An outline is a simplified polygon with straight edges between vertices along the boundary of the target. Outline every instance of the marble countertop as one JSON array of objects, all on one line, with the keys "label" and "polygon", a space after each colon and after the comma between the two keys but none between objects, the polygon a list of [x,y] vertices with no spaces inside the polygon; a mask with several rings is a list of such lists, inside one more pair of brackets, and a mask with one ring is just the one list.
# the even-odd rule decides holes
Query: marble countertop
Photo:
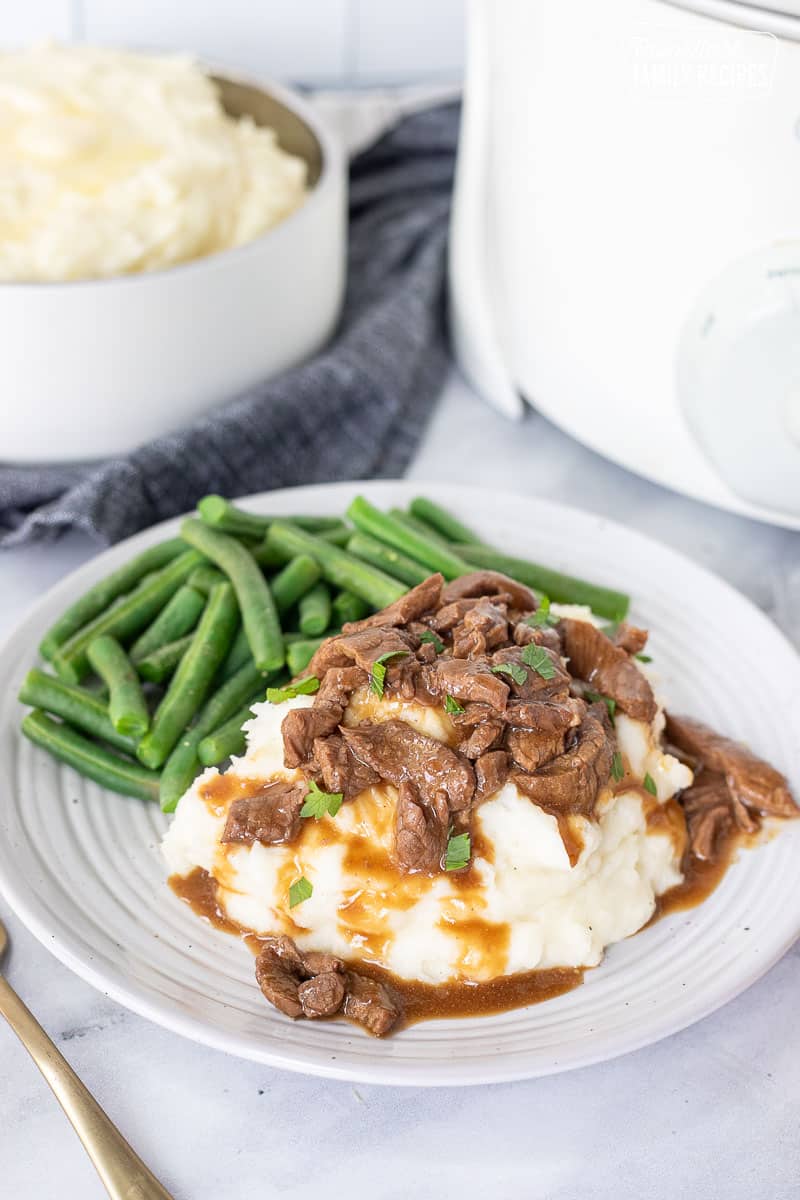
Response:
[{"label": "marble countertop", "polygon": [[[177,1200],[256,1200],[370,1195],[371,1200],[431,1200],[466,1195],[511,1195],[539,1200],[640,1196],[663,1200],[690,1193],[701,1200],[786,1200],[797,1195],[800,1161],[797,1116],[800,1106],[800,943],[755,986],[713,1016],[653,1047],[599,1066],[541,1080],[473,1089],[393,1089],[336,1083],[282,1073],[223,1055],[170,1034],[112,1003],[51,958],[0,901],[12,940],[7,976],[107,1111]],[[579,446],[535,414],[515,425],[486,409],[454,374],[409,474],[413,479],[495,486],[552,498],[602,513],[677,547],[745,592],[800,645],[800,536],[710,509],[638,479]],[[0,1026],[0,1194],[19,1200],[98,1200],[106,1195],[75,1136],[43,1081],[11,1033]],[[0,637],[6,635],[40,593],[97,550],[86,539],[72,535],[55,545],[25,548],[0,554]]]}]

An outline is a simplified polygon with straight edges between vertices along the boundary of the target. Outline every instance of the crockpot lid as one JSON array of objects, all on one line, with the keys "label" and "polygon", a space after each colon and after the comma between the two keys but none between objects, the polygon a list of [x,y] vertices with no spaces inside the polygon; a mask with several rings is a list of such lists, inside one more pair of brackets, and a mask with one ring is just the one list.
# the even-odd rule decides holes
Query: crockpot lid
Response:
[{"label": "crockpot lid", "polygon": [[800,39],[800,0],[666,0],[672,5],[691,10],[699,14],[757,31],[769,32],[779,36]]}]

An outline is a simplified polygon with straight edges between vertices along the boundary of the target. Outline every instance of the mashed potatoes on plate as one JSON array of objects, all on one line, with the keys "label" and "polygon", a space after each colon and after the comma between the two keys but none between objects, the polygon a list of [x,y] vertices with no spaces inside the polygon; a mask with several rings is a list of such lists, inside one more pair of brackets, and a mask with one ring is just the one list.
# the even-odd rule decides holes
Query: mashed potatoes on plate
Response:
[{"label": "mashed potatoes on plate", "polygon": [[165,268],[248,243],[301,206],[306,196],[306,162],[281,150],[273,130],[226,115],[211,79],[188,57],[146,55],[100,48],[46,44],[26,51],[0,54],[0,281],[63,281],[110,277]]}]

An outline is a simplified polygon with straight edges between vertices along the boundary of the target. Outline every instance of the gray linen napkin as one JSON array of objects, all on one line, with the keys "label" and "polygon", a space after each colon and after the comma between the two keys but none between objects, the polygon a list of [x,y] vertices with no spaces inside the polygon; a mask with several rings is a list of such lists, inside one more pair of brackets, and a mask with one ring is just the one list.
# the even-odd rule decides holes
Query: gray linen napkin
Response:
[{"label": "gray linen napkin", "polygon": [[443,309],[446,241],[459,112],[458,104],[450,103],[410,115],[352,161],[350,172],[349,278],[342,323],[331,345],[314,360],[229,400],[185,429],[150,442],[129,455],[95,466],[0,467],[0,546],[11,546],[78,527],[102,543],[112,543],[150,524],[193,507],[207,491],[233,496],[295,484],[399,475],[408,465],[445,375],[447,359]]}]

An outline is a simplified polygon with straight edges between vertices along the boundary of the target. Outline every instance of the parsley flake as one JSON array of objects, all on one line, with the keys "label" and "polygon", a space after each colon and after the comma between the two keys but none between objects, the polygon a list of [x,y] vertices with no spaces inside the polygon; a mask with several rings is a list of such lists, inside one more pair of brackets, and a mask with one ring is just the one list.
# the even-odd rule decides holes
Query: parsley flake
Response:
[{"label": "parsley flake", "polygon": [[343,793],[328,793],[320,789],[313,779],[309,781],[309,789],[300,813],[301,817],[306,818],[313,817],[319,821],[326,814],[335,817],[341,806],[343,799]]},{"label": "parsley flake", "polygon": [[315,676],[309,676],[283,688],[272,687],[267,689],[267,700],[273,704],[279,704],[301,695],[307,695],[316,693],[320,685],[319,679]]},{"label": "parsley flake", "polygon": [[556,672],[554,664],[546,649],[542,646],[532,643],[524,647],[522,654],[522,661],[532,668],[545,680],[554,679]]},{"label": "parsley flake", "polygon": [[313,893],[313,886],[305,876],[302,876],[291,884],[289,891],[289,904],[290,910],[309,898]]},{"label": "parsley flake", "polygon": [[408,654],[407,650],[389,651],[380,656],[373,662],[370,675],[370,690],[379,697],[383,697],[385,680],[387,669],[386,663],[395,658],[404,656]]},{"label": "parsley flake", "polygon": [[643,781],[643,785],[646,791],[655,797],[657,797],[657,787],[655,782],[650,774],[646,773]]},{"label": "parsley flake", "polygon": [[526,684],[528,677],[525,668],[513,663],[502,663],[491,667],[492,672],[498,674],[506,674],[511,677],[513,681],[519,685]]},{"label": "parsley flake", "polygon": [[586,689],[585,696],[591,704],[601,702],[606,706],[610,720],[613,726],[615,720],[616,700],[608,696]]},{"label": "parsley flake", "polygon": [[643,653],[637,653],[635,656],[636,659],[644,663],[650,663],[653,661],[651,656]]},{"label": "parsley flake", "polygon": [[613,779],[617,782],[621,781],[624,776],[624,766],[621,752],[617,751],[613,753],[611,772]]},{"label": "parsley flake", "polygon": [[445,871],[461,870],[468,865],[471,852],[471,843],[470,834],[466,832],[448,838],[445,854]]},{"label": "parsley flake", "polygon": [[444,702],[444,708],[447,713],[451,715],[457,715],[465,712],[464,708],[452,695],[446,694]]},{"label": "parsley flake", "polygon": [[427,630],[420,635],[420,643],[429,643],[433,645],[437,654],[441,654],[445,648],[443,641],[431,630]]},{"label": "parsley flake", "polygon": [[551,603],[549,598],[546,594],[542,594],[539,600],[539,604],[535,612],[530,616],[525,619],[525,623],[535,629],[540,628],[553,627],[558,624],[559,618],[551,612]]}]

